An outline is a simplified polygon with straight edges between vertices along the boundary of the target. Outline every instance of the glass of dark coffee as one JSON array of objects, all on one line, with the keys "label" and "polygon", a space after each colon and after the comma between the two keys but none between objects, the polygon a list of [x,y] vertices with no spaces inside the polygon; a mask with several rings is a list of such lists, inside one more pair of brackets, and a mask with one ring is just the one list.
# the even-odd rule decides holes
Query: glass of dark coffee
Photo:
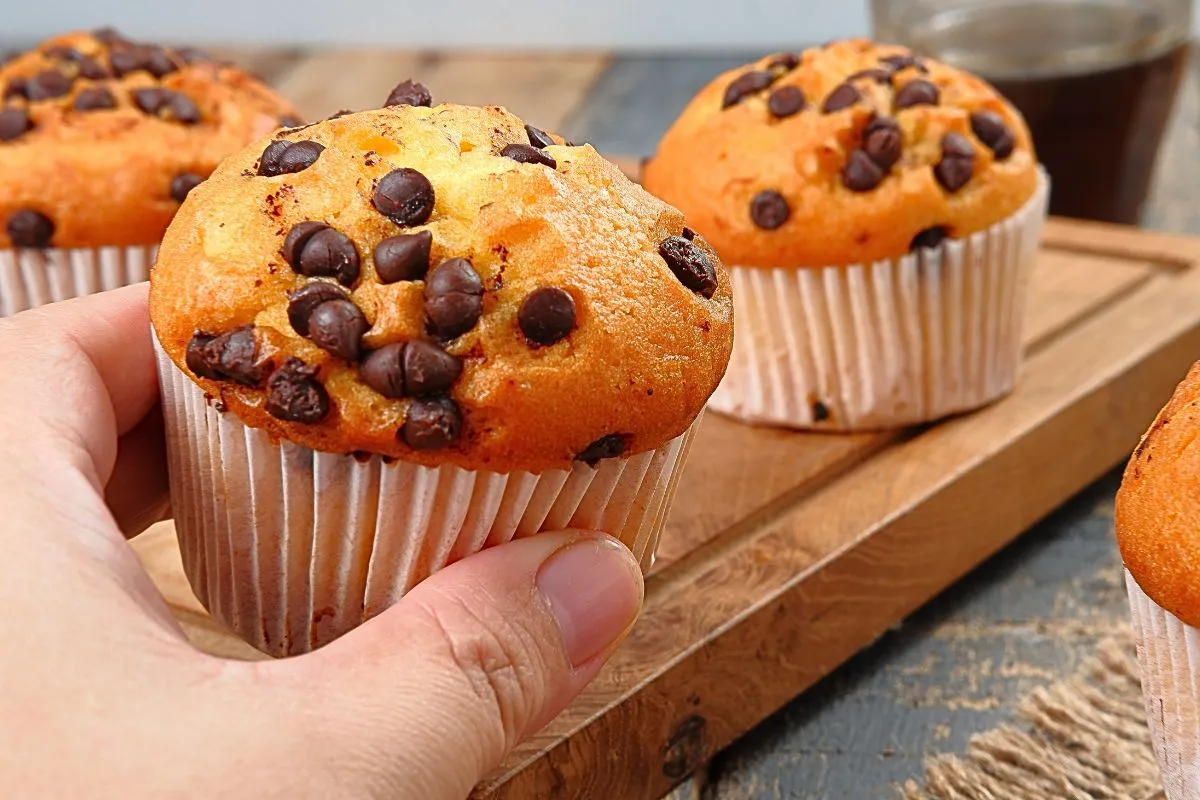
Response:
[{"label": "glass of dark coffee", "polygon": [[974,73],[988,80],[1024,114],[1032,132],[1037,153],[1052,177],[1051,214],[1129,224],[1139,222],[1163,136],[1188,59],[1193,0],[871,0],[876,40],[899,44]]}]

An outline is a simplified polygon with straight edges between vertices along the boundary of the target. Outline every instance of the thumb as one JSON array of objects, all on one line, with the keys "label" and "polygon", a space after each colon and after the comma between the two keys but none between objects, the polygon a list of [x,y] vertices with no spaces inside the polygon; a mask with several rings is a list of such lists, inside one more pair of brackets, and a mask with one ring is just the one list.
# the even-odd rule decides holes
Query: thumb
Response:
[{"label": "thumb", "polygon": [[[483,551],[434,575],[405,596],[398,604],[326,648],[291,662],[297,686],[306,694],[303,730],[322,731],[311,755],[363,790],[354,796],[444,798],[465,798],[474,786],[509,750],[550,721],[593,677],[634,622],[642,604],[642,575],[632,554],[616,540],[597,533],[564,532],[533,536]],[[323,687],[314,706],[312,686]]]}]

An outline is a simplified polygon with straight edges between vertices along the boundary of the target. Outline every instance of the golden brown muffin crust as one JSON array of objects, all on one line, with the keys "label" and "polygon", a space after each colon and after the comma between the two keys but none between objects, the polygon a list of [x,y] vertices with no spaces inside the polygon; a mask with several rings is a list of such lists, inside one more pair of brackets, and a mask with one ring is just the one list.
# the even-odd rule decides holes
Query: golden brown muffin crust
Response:
[{"label": "golden brown muffin crust", "polygon": [[[204,389],[247,424],[322,451],[376,453],[429,465],[447,464],[498,471],[568,468],[582,452],[589,458],[650,451],[687,430],[724,374],[732,343],[732,304],[728,277],[712,249],[684,226],[683,215],[635,185],[591,148],[552,144],[538,151],[521,121],[503,109],[445,105],[432,108],[403,106],[349,115],[277,135],[283,142],[315,142],[325,148],[300,172],[273,177],[256,174],[281,146],[264,139],[228,160],[188,197],[165,237],[152,279],[151,314],[160,343],[182,368],[196,333],[219,335],[250,324],[255,350],[249,385],[191,374]],[[299,275],[281,251],[295,225],[315,221],[332,226],[353,243],[360,270],[341,273],[348,293],[368,324],[357,363],[299,335],[289,319],[289,293],[320,282],[328,293],[339,279]],[[362,363],[389,345],[413,350],[413,340],[446,348],[463,370],[446,393],[390,398],[368,383]],[[481,312],[462,334],[437,336],[425,297],[436,286],[455,284],[439,264],[467,258],[482,287]],[[373,251],[385,237],[431,233],[430,276],[436,267],[438,280],[381,281]],[[377,194],[401,168],[415,170],[430,183],[435,199],[429,219],[402,226],[377,210]],[[313,379],[328,393],[328,414],[314,422],[282,419],[267,408],[298,383],[319,406]],[[659,252],[663,246],[688,255],[716,282],[686,287]],[[465,291],[431,312],[447,326],[462,321],[457,303],[472,303]],[[513,144],[520,158],[553,159],[554,167],[499,155]],[[461,433],[448,436],[445,415],[460,415]],[[422,417],[416,448],[410,447],[413,415]],[[575,309],[563,328],[563,292]],[[420,221],[420,201],[401,210]],[[201,372],[220,359],[206,350]],[[338,319],[353,319],[354,311],[342,304]],[[313,327],[318,311],[298,314]],[[292,252],[315,258],[308,243]],[[273,384],[277,372],[288,378],[283,389]],[[336,309],[321,306],[327,323]]]},{"label": "golden brown muffin crust", "polygon": [[[83,247],[157,244],[187,188],[209,175],[224,157],[285,124],[300,124],[293,107],[245,71],[219,63],[193,49],[169,49],[129,42],[110,30],[57,36],[0,67],[0,88],[4,93],[0,116],[0,247],[26,246]],[[47,228],[29,224],[29,213],[40,214],[53,225],[49,241],[37,240]],[[138,105],[139,97],[145,107],[161,107],[153,114]]]},{"label": "golden brown muffin crust", "polygon": [[[1028,129],[1018,112],[983,80],[928,58],[914,58],[906,49],[859,40],[836,42],[798,54],[778,54],[719,76],[693,99],[665,136],[645,169],[644,184],[650,191],[679,208],[731,266],[798,267],[858,263],[904,255],[917,241],[927,246],[980,231],[1016,212],[1037,190],[1037,164]],[[867,142],[871,122],[899,133],[899,154],[883,139]],[[965,159],[960,151],[964,142],[947,134],[961,136],[972,155]]]},{"label": "golden brown muffin crust", "polygon": [[1116,532],[1124,563],[1140,587],[1156,603],[1190,626],[1200,626],[1200,429],[1200,362],[1194,365],[1142,439],[1125,470],[1115,507]]}]

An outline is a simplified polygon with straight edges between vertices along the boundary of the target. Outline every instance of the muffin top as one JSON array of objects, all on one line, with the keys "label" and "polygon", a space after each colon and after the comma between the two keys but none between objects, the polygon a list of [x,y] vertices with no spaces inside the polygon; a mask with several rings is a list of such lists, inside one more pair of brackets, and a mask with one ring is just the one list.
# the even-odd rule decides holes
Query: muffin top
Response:
[{"label": "muffin top", "polygon": [[1116,532],[1124,564],[1143,591],[1156,603],[1189,625],[1200,628],[1200,437],[1200,361],[1193,366],[1141,440],[1125,470],[1115,507]]},{"label": "muffin top", "polygon": [[152,276],[151,316],[164,351],[229,412],[276,437],[322,451],[390,456],[416,463],[498,471],[562,468],[655,449],[687,430],[724,374],[732,344],[732,301],[727,274],[711,247],[689,229],[678,211],[650,195],[588,146],[573,146],[530,126],[500,107],[430,106],[429,94],[418,84],[404,83],[391,95],[388,108],[340,116],[256,143],[228,160],[189,195],[167,232]]},{"label": "muffin top", "polygon": [[839,265],[893,257],[983,230],[1019,210],[1037,190],[1038,167],[1029,132],[1020,114],[983,80],[933,60],[917,57],[903,48],[856,39],[795,53],[778,54],[721,75],[694,98],[660,143],[656,156],[645,166],[644,184],[649,190],[680,208],[731,265],[793,267]]},{"label": "muffin top", "polygon": [[292,106],[246,72],[218,62],[192,48],[173,49],[131,42],[110,29],[87,33],[73,33],[51,39],[0,67],[0,184],[0,247],[86,247],[157,244],[186,193],[207,176],[223,158],[282,125],[302,124]]}]

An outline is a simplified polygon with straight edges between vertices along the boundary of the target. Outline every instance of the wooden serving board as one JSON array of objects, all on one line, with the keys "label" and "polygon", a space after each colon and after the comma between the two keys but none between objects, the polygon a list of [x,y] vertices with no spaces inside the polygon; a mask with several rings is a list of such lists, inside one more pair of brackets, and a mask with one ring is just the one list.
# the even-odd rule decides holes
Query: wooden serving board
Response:
[{"label": "wooden serving board", "polygon": [[[659,796],[719,750],[829,672],[1123,459],[1200,350],[1200,240],[1057,220],[1050,222],[1034,277],[1022,376],[1014,395],[984,410],[921,429],[884,434],[819,435],[745,426],[709,413],[693,448],[647,589],[644,613],[631,636],[584,695],[475,790],[479,798],[651,798]],[[186,585],[169,523],[136,539],[133,544],[198,647],[237,658],[256,654],[209,619]]]}]

